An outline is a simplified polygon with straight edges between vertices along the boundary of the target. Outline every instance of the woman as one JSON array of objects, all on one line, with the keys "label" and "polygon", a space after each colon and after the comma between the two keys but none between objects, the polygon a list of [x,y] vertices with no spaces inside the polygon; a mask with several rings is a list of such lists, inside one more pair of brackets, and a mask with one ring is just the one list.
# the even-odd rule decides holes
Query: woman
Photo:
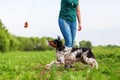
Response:
[{"label": "woman", "polygon": [[82,30],[81,29],[81,21],[80,17],[81,19],[80,15],[80,11],[79,0],[61,0],[61,7],[59,15],[59,20],[58,21],[60,29],[65,40],[65,43],[66,49],[71,49],[73,47],[76,34],[76,29],[77,23],[76,18],[77,16],[78,24],[78,31]]}]

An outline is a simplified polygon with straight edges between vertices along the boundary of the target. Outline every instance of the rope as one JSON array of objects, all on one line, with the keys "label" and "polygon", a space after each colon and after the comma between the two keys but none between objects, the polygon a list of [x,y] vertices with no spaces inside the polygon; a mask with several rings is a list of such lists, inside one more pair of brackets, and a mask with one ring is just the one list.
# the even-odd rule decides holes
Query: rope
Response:
[{"label": "rope", "polygon": [[29,20],[32,13],[33,8],[35,3],[35,0],[33,0],[32,5],[32,6],[28,15],[27,22]]}]

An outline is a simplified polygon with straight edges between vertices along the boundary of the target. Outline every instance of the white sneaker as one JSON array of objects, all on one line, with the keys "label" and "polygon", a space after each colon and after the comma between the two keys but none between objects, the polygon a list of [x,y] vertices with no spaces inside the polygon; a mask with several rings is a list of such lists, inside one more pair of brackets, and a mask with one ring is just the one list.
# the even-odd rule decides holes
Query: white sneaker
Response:
[{"label": "white sneaker", "polygon": [[68,47],[66,45],[64,50],[67,51],[71,51],[72,49],[72,47]]}]

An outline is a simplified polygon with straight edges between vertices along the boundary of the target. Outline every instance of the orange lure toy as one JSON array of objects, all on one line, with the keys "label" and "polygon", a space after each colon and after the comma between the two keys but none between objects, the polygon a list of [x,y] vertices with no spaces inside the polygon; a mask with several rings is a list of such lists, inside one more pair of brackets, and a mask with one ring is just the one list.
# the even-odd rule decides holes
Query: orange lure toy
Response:
[{"label": "orange lure toy", "polygon": [[27,20],[24,24],[24,28],[28,28],[28,23]]}]

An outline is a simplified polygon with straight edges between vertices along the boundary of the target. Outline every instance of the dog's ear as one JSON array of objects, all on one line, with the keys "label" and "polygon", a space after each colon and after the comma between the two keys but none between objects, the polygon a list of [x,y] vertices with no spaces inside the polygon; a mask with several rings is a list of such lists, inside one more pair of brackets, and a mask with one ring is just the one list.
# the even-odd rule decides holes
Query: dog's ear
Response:
[{"label": "dog's ear", "polygon": [[58,38],[59,42],[61,40],[59,35]]}]

